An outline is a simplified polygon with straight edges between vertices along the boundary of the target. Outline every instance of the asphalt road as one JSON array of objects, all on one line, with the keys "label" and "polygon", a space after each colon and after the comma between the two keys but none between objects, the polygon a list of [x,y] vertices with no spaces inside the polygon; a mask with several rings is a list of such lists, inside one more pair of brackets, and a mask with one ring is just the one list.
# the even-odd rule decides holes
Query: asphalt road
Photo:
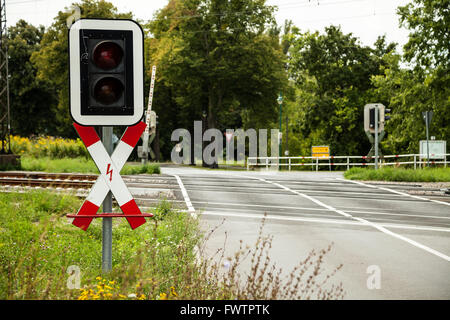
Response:
[{"label": "asphalt road", "polygon": [[[333,244],[331,252],[324,257],[324,270],[332,270],[342,263],[342,267],[332,278],[331,283],[342,283],[347,299],[450,299],[450,203],[406,194],[394,186],[372,185],[345,181],[339,172],[257,172],[209,170],[189,168],[162,168],[162,172],[176,178],[181,190],[182,199],[191,213],[198,216],[205,231],[216,229],[206,244],[206,255],[213,256],[217,249],[225,247],[226,256],[231,256],[239,249],[240,241],[254,247],[262,219],[267,214],[263,233],[274,237],[270,255],[271,260],[287,274],[313,249],[317,251]],[[249,267],[244,264],[241,268]]]}]

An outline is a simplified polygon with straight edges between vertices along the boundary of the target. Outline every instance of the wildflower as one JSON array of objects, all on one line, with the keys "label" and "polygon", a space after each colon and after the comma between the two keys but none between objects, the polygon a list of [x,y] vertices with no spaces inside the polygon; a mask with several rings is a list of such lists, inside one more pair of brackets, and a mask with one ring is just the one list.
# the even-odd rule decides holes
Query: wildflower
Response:
[{"label": "wildflower", "polygon": [[132,293],[133,294],[129,294],[128,297],[129,298],[136,298],[136,294]]},{"label": "wildflower", "polygon": [[167,300],[167,294],[165,293],[160,293],[159,298],[161,300]]}]

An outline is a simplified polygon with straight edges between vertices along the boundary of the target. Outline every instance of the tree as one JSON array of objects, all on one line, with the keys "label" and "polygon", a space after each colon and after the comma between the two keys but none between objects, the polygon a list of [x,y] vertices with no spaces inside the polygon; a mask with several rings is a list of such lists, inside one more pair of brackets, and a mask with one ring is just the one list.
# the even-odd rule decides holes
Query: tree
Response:
[{"label": "tree", "polygon": [[295,81],[297,88],[297,98],[289,112],[297,121],[297,130],[303,137],[302,153],[309,153],[311,144],[323,144],[330,145],[333,154],[366,154],[370,147],[363,129],[363,107],[368,102],[367,91],[372,88],[371,76],[380,74],[380,67],[384,63],[381,57],[386,53],[396,49],[394,44],[387,45],[383,37],[376,41],[376,49],[361,45],[358,40],[351,34],[343,34],[340,28],[333,26],[325,28],[325,33],[298,33],[292,43],[290,50],[290,76]]},{"label": "tree", "polygon": [[[30,62],[30,58],[33,53],[40,50],[40,42],[44,33],[44,26],[34,27],[23,20],[19,20],[16,25],[8,28],[8,51],[9,55],[10,91],[11,129],[12,133],[23,136],[27,136],[31,134],[53,134],[55,131],[55,124],[51,120],[55,111],[52,107],[56,104],[56,99],[55,90],[46,82],[36,78],[37,71],[34,65]],[[29,121],[31,117],[34,121]]]},{"label": "tree", "polygon": [[397,12],[400,16],[400,21],[401,25],[411,30],[409,35],[409,39],[404,48],[406,61],[411,61],[415,60],[418,66],[427,67],[437,67],[439,65],[448,70],[450,63],[449,43],[450,35],[450,0],[414,0],[405,6],[398,8]]},{"label": "tree", "polygon": [[386,56],[387,65],[382,74],[372,78],[374,86],[373,95],[375,99],[382,100],[393,110],[392,118],[388,123],[386,129],[390,133],[382,144],[386,149],[395,152],[419,153],[419,141],[425,139],[425,124],[422,118],[422,112],[432,110],[434,114],[430,129],[430,134],[436,136],[436,139],[449,140],[450,134],[450,115],[448,111],[450,107],[450,61],[448,40],[450,35],[450,14],[450,1],[415,0],[409,4],[398,8],[401,24],[410,29],[409,40],[404,47],[404,59],[408,62],[412,63],[413,69],[399,68],[399,62],[401,58],[398,54]]},{"label": "tree", "polygon": [[[270,35],[267,31],[269,25],[274,23],[272,7],[265,5],[265,0],[234,0],[230,1],[210,0],[189,0],[185,1],[171,0],[166,7],[159,11],[148,25],[148,29],[154,38],[152,53],[152,63],[158,64],[158,94],[163,90],[167,90],[170,101],[163,102],[164,108],[170,105],[173,109],[172,117],[178,117],[177,124],[191,129],[195,120],[201,120],[204,113],[208,128],[253,127],[270,127],[276,122],[276,99],[279,91],[286,83],[286,75],[283,69],[284,58],[277,36]],[[155,100],[156,105],[162,102]]]},{"label": "tree", "polygon": [[[68,61],[68,36],[66,20],[72,13],[60,11],[52,24],[43,36],[41,43],[40,50],[32,54],[31,60],[38,71],[37,75],[38,79],[52,84],[56,90],[58,95],[58,102],[54,119],[57,126],[57,134],[65,136],[75,136],[76,133],[72,126],[72,122],[69,111],[69,91],[68,74],[69,70]],[[118,13],[117,8],[107,1],[101,0],[84,0],[80,3],[73,3],[81,9],[81,18],[132,18],[132,13]]]}]

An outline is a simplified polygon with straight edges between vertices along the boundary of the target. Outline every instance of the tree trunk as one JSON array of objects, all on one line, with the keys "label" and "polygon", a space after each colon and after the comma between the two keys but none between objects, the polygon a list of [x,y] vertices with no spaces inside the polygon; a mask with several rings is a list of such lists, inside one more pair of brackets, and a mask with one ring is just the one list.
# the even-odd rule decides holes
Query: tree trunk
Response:
[{"label": "tree trunk", "polygon": [[[216,118],[216,111],[220,109],[222,105],[222,98],[223,94],[221,89],[215,90],[211,86],[209,87],[208,106],[207,126],[206,130],[208,129],[212,129],[217,127]],[[215,162],[208,167],[212,168],[217,168],[219,167],[217,162]],[[217,102],[216,100],[215,98],[217,98]]]}]

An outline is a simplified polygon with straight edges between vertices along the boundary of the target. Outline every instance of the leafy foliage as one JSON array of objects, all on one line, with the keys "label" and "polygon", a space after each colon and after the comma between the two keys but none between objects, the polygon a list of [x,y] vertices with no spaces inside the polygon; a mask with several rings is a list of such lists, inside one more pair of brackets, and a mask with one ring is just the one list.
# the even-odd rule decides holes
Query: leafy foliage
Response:
[{"label": "leafy foliage", "polygon": [[[286,115],[289,126],[289,149],[291,155],[308,155],[312,144],[330,144],[332,154],[366,154],[371,147],[363,129],[363,108],[365,104],[379,102],[392,110],[392,119],[386,123],[386,135],[381,145],[383,153],[418,152],[419,140],[424,139],[424,124],[420,113],[431,109],[434,113],[430,134],[447,141],[450,135],[450,114],[446,111],[450,108],[449,31],[449,0],[415,0],[397,10],[401,25],[410,30],[409,41],[404,47],[404,55],[398,53],[396,44],[387,42],[382,36],[371,46],[363,46],[355,35],[343,33],[339,27],[329,26],[322,32],[302,32],[289,20],[282,26],[277,26],[273,15],[276,8],[268,5],[265,0],[171,0],[144,25],[145,34],[145,90],[148,95],[152,65],[158,66],[153,107],[158,115],[159,144],[163,158],[168,158],[172,149],[171,134],[176,128],[186,128],[192,132],[194,120],[203,120],[203,127],[220,129],[277,128],[279,119],[277,97],[280,92],[284,95],[283,107],[282,132],[286,129]],[[31,26],[22,20],[9,29],[9,45],[11,80],[11,113],[13,134],[24,136],[35,134],[76,138],[69,113],[68,98],[67,19],[69,13],[60,11],[48,29]],[[83,0],[75,5],[81,7],[81,18],[132,18],[132,13],[121,13],[110,3],[104,0]],[[33,114],[33,121],[28,121],[29,114]]]},{"label": "leafy foliage", "polygon": [[408,43],[405,46],[405,57],[407,61],[415,60],[418,65],[425,67],[434,67],[441,65],[445,68],[449,69],[450,63],[449,43],[450,35],[450,0],[414,0],[405,6],[399,7],[397,11],[400,16],[401,25],[411,30]]},{"label": "leafy foliage", "polygon": [[363,130],[363,107],[368,102],[368,91],[372,88],[371,77],[380,73],[380,68],[384,63],[381,54],[394,50],[395,44],[386,45],[383,37],[377,40],[376,49],[360,45],[359,40],[350,34],[343,34],[339,27],[332,26],[325,29],[325,34],[296,32],[290,50],[290,72],[296,88],[296,97],[294,102],[290,104],[288,113],[294,115],[294,129],[307,141],[300,150],[304,154],[308,154],[310,146],[324,144],[330,145],[333,154],[363,154],[368,151],[368,142]]},{"label": "leafy foliage", "polygon": [[[56,134],[64,136],[75,137],[76,133],[72,126],[72,122],[69,112],[69,93],[68,74],[69,70],[68,61],[68,35],[66,21],[71,13],[59,11],[52,24],[45,33],[40,44],[40,49],[32,54],[31,61],[37,69],[37,79],[47,82],[56,88],[58,99],[58,103],[52,120],[56,123]],[[81,18],[132,18],[131,13],[120,14],[114,6],[109,2],[102,0],[98,1],[92,0],[84,0],[80,3],[75,3],[81,10]]]},{"label": "leafy foliage", "polygon": [[279,91],[286,83],[286,75],[283,70],[283,56],[278,38],[268,32],[270,24],[274,23],[273,8],[266,5],[264,0],[209,1],[197,0],[184,1],[172,0],[168,5],[159,11],[147,27],[154,38],[151,42],[150,55],[153,64],[158,65],[157,92],[155,103],[155,111],[162,115],[160,122],[164,125],[163,130],[170,129],[169,133],[177,127],[192,128],[194,120],[201,120],[205,116],[208,128],[253,127],[270,127],[276,118],[276,98]]},{"label": "leafy foliage", "polygon": [[[44,26],[34,27],[23,20],[19,20],[16,25],[8,28],[8,40],[9,70],[10,78],[9,82],[10,92],[11,128],[13,134],[23,135],[38,134],[36,133],[47,134],[55,132],[56,125],[52,120],[52,116],[55,112],[56,95],[55,91],[49,83],[41,80],[36,77],[37,69],[30,61],[31,55],[40,49],[40,43],[44,33]],[[34,119],[30,122],[30,114]]]}]

